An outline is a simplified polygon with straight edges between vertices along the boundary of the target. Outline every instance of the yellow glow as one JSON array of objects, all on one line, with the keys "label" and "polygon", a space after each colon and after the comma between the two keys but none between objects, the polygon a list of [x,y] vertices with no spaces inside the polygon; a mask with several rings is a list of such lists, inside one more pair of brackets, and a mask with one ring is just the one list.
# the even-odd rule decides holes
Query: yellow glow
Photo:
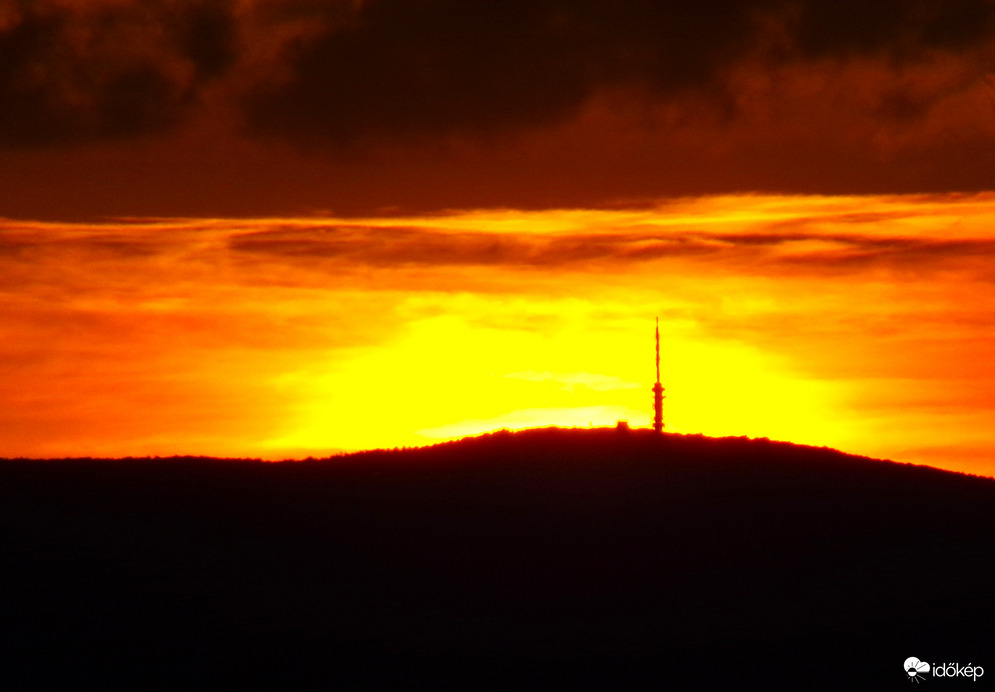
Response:
[{"label": "yellow glow", "polygon": [[[654,371],[652,321],[629,316],[607,332],[585,329],[596,306],[567,301],[543,306],[559,316],[560,322],[540,331],[472,325],[477,317],[503,311],[498,301],[481,300],[462,306],[470,313],[425,319],[408,324],[407,334],[389,347],[325,368],[283,376],[278,385],[289,388],[305,403],[292,433],[266,442],[272,448],[320,453],[336,446],[359,449],[371,439],[386,447],[420,445],[456,436],[509,427],[614,425],[620,419],[634,426],[649,427]],[[668,396],[680,405],[665,407],[668,431],[742,436],[763,430],[768,436],[812,444],[838,445],[850,441],[832,422],[831,404],[835,387],[830,383],[799,381],[751,348],[717,342],[664,325],[662,354]],[[536,363],[554,363],[559,370],[540,373],[527,369]],[[391,424],[400,418],[404,427]]]}]

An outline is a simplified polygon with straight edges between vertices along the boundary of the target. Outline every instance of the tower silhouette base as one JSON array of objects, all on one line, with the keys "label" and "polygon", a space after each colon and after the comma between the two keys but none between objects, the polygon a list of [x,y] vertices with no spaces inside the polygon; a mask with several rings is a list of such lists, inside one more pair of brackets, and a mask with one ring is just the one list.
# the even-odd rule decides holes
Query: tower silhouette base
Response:
[{"label": "tower silhouette base", "polygon": [[664,389],[660,382],[656,382],[653,387],[654,397],[654,419],[653,428],[656,433],[662,433],[663,427],[664,427],[662,410],[663,400],[665,398],[663,394]]}]

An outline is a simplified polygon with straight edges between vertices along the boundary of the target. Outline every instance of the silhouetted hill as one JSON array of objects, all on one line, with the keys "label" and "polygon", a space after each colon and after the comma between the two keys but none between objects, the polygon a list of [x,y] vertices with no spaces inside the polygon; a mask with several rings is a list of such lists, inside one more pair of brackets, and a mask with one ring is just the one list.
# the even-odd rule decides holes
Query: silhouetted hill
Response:
[{"label": "silhouetted hill", "polygon": [[[995,619],[995,480],[762,440],[650,434],[645,431],[552,429],[487,435],[420,449],[367,452],[325,460],[277,463],[204,459],[0,461],[0,529],[2,540],[0,687],[7,689],[624,689],[905,689],[904,659],[983,665],[992,670],[974,685],[984,689],[995,677],[991,624]],[[930,685],[963,685],[968,681],[934,679]]]}]

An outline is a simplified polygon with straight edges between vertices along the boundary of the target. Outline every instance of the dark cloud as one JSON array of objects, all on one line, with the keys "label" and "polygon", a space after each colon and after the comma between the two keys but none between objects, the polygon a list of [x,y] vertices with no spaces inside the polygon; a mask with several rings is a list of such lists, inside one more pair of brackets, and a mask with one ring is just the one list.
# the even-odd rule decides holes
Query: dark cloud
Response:
[{"label": "dark cloud", "polygon": [[201,75],[212,77],[219,76],[232,66],[237,56],[237,27],[228,4],[216,1],[190,6],[186,12],[182,12],[169,16],[172,21],[171,29],[180,52],[191,60]]},{"label": "dark cloud", "polygon": [[[546,208],[627,204],[673,196],[755,191],[830,194],[989,189],[995,172],[995,134],[990,113],[994,4],[988,0],[655,0],[0,0],[0,141],[3,214],[28,218],[95,218],[124,215],[183,216],[289,215],[329,209],[337,215],[369,216],[390,208],[413,212],[490,207]],[[150,135],[140,146],[73,146]],[[640,246],[637,255],[672,251]]]},{"label": "dark cloud", "polygon": [[[345,145],[368,138],[460,134],[485,135],[561,121],[577,113],[595,91],[612,87],[641,88],[655,98],[670,99],[692,92],[723,97],[728,72],[746,58],[764,60],[770,64],[859,55],[914,61],[930,50],[964,50],[992,39],[995,5],[985,0],[784,1],[780,0],[703,0],[698,2],[625,0],[513,0],[479,3],[456,0],[373,0],[361,4],[348,22],[338,14],[316,38],[296,43],[288,57],[292,70],[282,81],[256,89],[248,100],[249,121],[262,130]],[[885,106],[900,116],[925,112],[926,106],[907,94],[895,93]]]},{"label": "dark cloud", "polygon": [[294,47],[291,77],[280,84],[258,89],[248,101],[251,121],[261,129],[319,135],[340,144],[372,135],[487,134],[560,121],[576,113],[597,86],[643,79],[659,89],[679,88],[709,82],[722,53],[735,53],[747,23],[747,6],[716,0],[701,3],[579,2],[510,0],[499,3],[469,3],[458,0],[387,0],[365,3],[350,23],[336,23],[315,40]]},{"label": "dark cloud", "polygon": [[[594,233],[589,223],[555,233],[480,230],[470,218],[465,228],[436,228],[430,219],[391,226],[343,222],[203,222],[191,221],[82,225],[0,223],[0,291],[17,294],[25,291],[46,300],[66,300],[81,292],[115,299],[138,292],[155,300],[161,281],[211,280],[219,274],[246,286],[370,287],[380,290],[393,287],[464,290],[465,285],[488,286],[487,291],[518,291],[533,278],[544,282],[562,272],[575,273],[581,283],[597,276],[661,277],[686,275],[827,278],[847,282],[861,278],[955,277],[988,284],[994,281],[995,240],[984,237],[983,227],[990,211],[972,221],[979,233],[962,232],[949,238],[943,225],[922,227],[915,223],[931,212],[929,206],[908,211],[897,223],[846,220],[845,215],[801,216],[799,227],[787,232],[760,219],[739,231],[716,232],[712,223],[697,228],[691,212],[677,224],[631,226],[624,213],[616,222],[602,216]],[[87,287],[99,275],[99,289]]]},{"label": "dark cloud", "polygon": [[924,49],[941,49],[954,50],[976,45],[990,39],[995,29],[995,6],[988,0],[877,0],[870,2],[859,0],[809,0],[801,4],[791,23],[795,46],[806,56],[844,55],[848,53],[886,53],[898,58],[913,58]]},{"label": "dark cloud", "polygon": [[[259,131],[346,145],[367,139],[457,135],[488,136],[567,121],[601,90],[616,88],[637,89],[663,101],[693,93],[710,95],[728,108],[734,103],[727,77],[746,58],[771,64],[866,54],[915,63],[926,51],[962,51],[989,41],[995,32],[995,5],[987,0],[801,0],[703,0],[693,3],[676,0],[505,0],[501,2],[466,2],[462,0],[257,0],[236,5],[230,0],[152,0],[145,2],[70,2],[66,0],[0,0],[0,147],[19,148],[128,136],[175,126],[207,81],[225,76],[241,61],[259,73],[240,77],[236,91],[244,89],[247,119]],[[881,96],[880,111],[900,119],[922,117],[938,94],[898,87]],[[283,44],[260,57],[256,44]]]},{"label": "dark cloud", "polygon": [[488,234],[470,233],[440,234],[418,229],[398,228],[374,228],[344,226],[332,228],[306,229],[277,229],[233,235],[228,246],[237,253],[282,257],[293,261],[318,262],[334,259],[355,263],[383,266],[419,264],[432,265],[484,265],[530,263],[535,252],[534,247],[527,240],[515,237],[498,237]]},{"label": "dark cloud", "polygon": [[646,261],[659,258],[716,252],[715,243],[681,235],[667,236],[626,233],[556,236],[510,235],[473,232],[439,233],[424,229],[344,226],[335,228],[315,229],[269,230],[233,235],[228,244],[234,252],[285,258],[294,262],[317,263],[333,260],[383,267],[413,265],[444,266],[487,266],[558,267],[579,266],[589,262],[620,261]]},{"label": "dark cloud", "polygon": [[964,260],[981,259],[987,262],[995,255],[995,241],[985,239],[948,241],[944,240],[907,238],[887,239],[864,237],[854,237],[835,241],[841,244],[841,249],[807,253],[779,260],[785,264],[814,265],[832,269],[855,269],[873,266],[886,266],[901,270],[920,270],[945,267],[950,264],[961,266]]},{"label": "dark cloud", "polygon": [[32,234],[4,229],[0,229],[0,258],[9,258],[18,259],[27,254],[42,243],[42,239]]},{"label": "dark cloud", "polygon": [[42,1],[3,3],[0,35],[0,148],[27,148],[125,137],[168,128],[178,122],[206,79],[220,75],[236,58],[236,27],[227,2],[148,2],[131,6],[99,3],[74,5]]},{"label": "dark cloud", "polygon": [[995,253],[995,241],[982,238],[953,240],[925,237],[886,237],[864,232],[821,231],[815,228],[790,232],[762,230],[739,233],[715,233],[693,230],[569,234],[571,235],[496,234],[467,231],[439,233],[425,228],[342,226],[331,228],[271,229],[231,235],[228,247],[238,255],[270,257],[298,265],[364,265],[380,267],[424,266],[498,266],[564,269],[644,263],[667,258],[694,257],[719,264],[732,263],[743,271],[763,274],[771,271],[846,272],[874,267],[884,267],[903,271],[965,266],[964,261],[979,260],[987,262]]}]

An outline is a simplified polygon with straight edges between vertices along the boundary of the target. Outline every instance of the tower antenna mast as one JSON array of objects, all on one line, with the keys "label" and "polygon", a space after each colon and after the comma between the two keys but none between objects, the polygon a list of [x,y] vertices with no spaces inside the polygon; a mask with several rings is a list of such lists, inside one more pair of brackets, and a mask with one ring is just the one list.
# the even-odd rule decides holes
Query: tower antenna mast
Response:
[{"label": "tower antenna mast", "polygon": [[653,426],[656,433],[661,434],[664,426],[662,408],[664,396],[664,389],[660,381],[660,347],[659,324],[659,319],[657,316],[656,321],[656,382],[653,387],[654,399],[654,422]]},{"label": "tower antenna mast", "polygon": [[660,346],[659,327],[658,316],[656,319],[655,342],[656,340],[656,382],[660,384]]}]

